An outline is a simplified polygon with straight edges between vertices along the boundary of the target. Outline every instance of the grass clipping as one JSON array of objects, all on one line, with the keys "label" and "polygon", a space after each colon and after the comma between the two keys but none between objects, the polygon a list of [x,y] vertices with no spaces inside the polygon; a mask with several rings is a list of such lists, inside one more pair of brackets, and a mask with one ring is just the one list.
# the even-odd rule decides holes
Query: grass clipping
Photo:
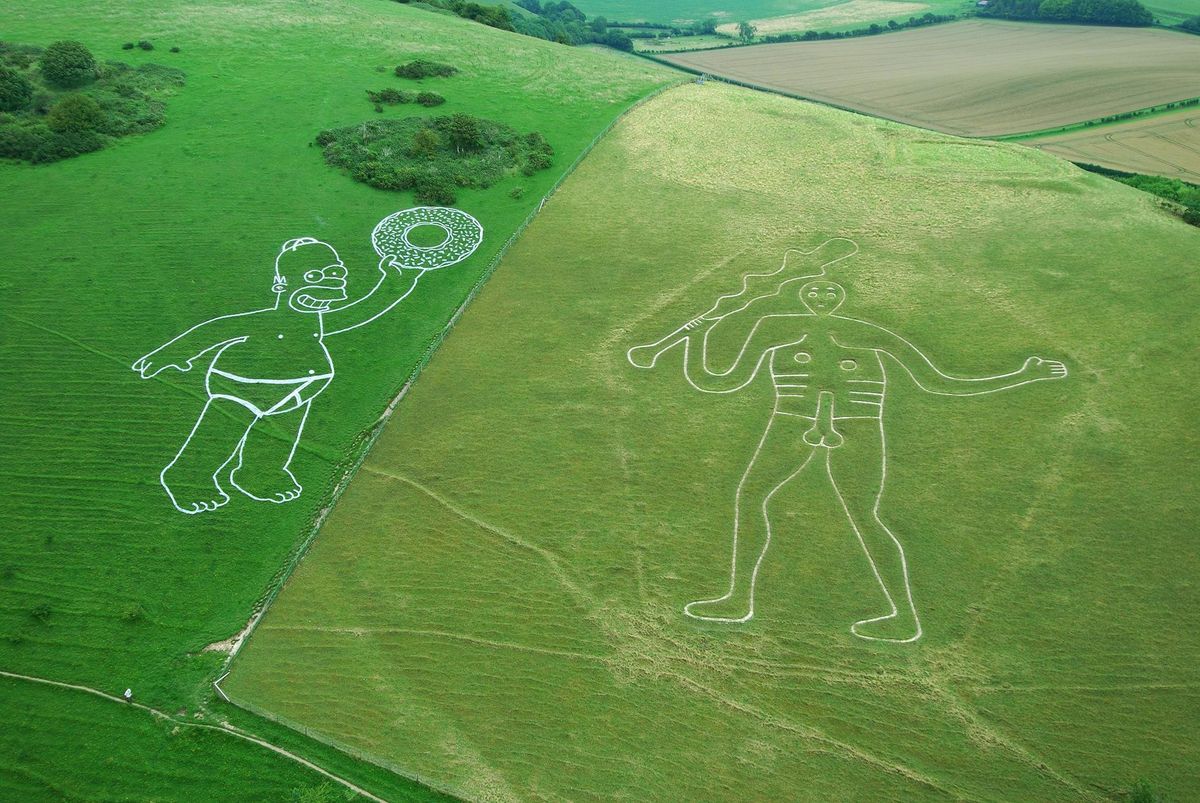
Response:
[{"label": "grass clipping", "polygon": [[322,131],[316,140],[329,164],[345,169],[354,179],[380,189],[403,191],[412,190],[418,203],[449,205],[456,201],[456,188],[486,189],[518,171],[527,176],[552,166],[553,149],[539,132],[522,135],[505,124],[464,114],[363,122],[359,125]]}]

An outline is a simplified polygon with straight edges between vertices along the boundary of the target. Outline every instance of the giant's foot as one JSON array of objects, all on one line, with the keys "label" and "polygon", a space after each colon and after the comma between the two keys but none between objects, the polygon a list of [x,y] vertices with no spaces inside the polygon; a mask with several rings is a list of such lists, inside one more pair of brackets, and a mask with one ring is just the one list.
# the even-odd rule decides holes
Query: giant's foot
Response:
[{"label": "giant's foot", "polygon": [[234,486],[252,499],[282,504],[296,499],[301,493],[302,487],[288,469],[247,471],[244,467],[233,470],[230,475],[230,479]]},{"label": "giant's foot", "polygon": [[915,613],[910,612],[899,612],[884,616],[858,621],[851,626],[851,631],[854,635],[867,640],[881,641],[897,643],[909,643],[918,640],[923,632]]},{"label": "giant's foot", "polygon": [[746,622],[752,618],[753,612],[750,602],[744,598],[727,595],[716,599],[696,601],[687,604],[684,609],[685,614],[693,618],[708,621],[735,623]]},{"label": "giant's foot", "polygon": [[217,484],[215,478],[196,479],[183,476],[170,465],[160,473],[160,481],[175,508],[189,515],[215,510],[229,502],[229,497]]}]

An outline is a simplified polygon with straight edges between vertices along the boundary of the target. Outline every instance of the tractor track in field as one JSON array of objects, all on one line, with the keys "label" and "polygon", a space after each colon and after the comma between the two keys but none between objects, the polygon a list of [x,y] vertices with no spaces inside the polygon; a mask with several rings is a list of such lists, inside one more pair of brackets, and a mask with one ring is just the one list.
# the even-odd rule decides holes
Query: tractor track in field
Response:
[{"label": "tractor track in field", "polygon": [[157,719],[182,727],[219,731],[262,747],[306,767],[368,800],[378,803],[388,803],[385,799],[377,796],[348,780],[331,772],[303,757],[253,734],[226,723],[204,723],[194,722],[171,715],[166,712],[138,702],[130,701],[95,688],[34,676],[0,670],[0,677],[85,693],[128,707],[139,709]]}]

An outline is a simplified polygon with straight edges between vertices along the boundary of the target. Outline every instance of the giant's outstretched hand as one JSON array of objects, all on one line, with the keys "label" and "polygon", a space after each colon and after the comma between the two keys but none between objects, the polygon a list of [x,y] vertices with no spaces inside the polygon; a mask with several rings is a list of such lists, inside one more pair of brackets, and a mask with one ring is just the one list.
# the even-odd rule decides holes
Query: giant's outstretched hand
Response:
[{"label": "giant's outstretched hand", "polygon": [[192,367],[191,361],[184,357],[164,352],[170,344],[167,344],[141,357],[132,364],[131,368],[144,379],[149,379],[168,369],[172,369],[182,372],[189,371]]},{"label": "giant's outstretched hand", "polygon": [[1029,381],[1055,380],[1065,378],[1068,374],[1068,370],[1062,361],[1050,360],[1035,356],[1031,356],[1027,359],[1020,372]]}]

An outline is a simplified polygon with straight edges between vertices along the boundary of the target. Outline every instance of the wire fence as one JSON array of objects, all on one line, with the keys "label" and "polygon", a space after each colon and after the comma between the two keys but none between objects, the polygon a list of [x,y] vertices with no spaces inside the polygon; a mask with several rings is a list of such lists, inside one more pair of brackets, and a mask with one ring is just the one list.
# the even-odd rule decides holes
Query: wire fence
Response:
[{"label": "wire fence", "polygon": [[[329,514],[361,467],[395,410],[468,307],[495,271],[508,251],[524,232],[549,200],[601,140],[630,113],[663,93],[688,82],[692,79],[679,79],[660,87],[629,105],[603,128],[580,153],[543,195],[539,202],[500,247],[441,329],[429,342],[397,392],[370,430],[350,448],[354,457],[335,482],[327,503],[316,516],[302,539],[289,553],[282,567],[273,576],[264,592],[256,601],[246,628],[236,636],[232,648],[217,675],[224,677],[241,647],[252,634],[301,560],[306,554]],[[231,700],[220,689],[216,688],[223,698],[244,709],[252,710],[245,704]]]}]

